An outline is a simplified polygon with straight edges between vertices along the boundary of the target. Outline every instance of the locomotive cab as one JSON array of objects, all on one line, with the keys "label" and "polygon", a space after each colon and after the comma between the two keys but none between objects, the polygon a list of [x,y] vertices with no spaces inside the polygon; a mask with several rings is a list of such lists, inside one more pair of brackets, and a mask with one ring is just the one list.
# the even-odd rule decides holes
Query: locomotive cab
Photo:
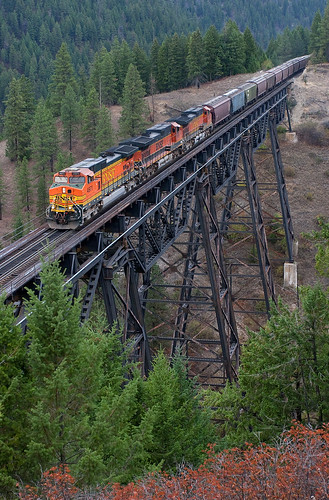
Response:
[{"label": "locomotive cab", "polygon": [[49,200],[50,204],[46,212],[47,222],[51,228],[61,229],[74,229],[82,223],[83,217],[83,213],[88,205],[92,203],[98,196],[101,196],[101,178],[88,168],[78,168],[73,166],[55,174],[53,178],[53,183],[49,190]]}]

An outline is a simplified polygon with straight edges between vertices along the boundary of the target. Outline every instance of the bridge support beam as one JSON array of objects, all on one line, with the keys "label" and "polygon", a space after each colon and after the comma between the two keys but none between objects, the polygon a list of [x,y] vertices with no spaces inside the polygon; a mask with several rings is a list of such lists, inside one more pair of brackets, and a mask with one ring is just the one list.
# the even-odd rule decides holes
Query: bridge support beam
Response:
[{"label": "bridge support beam", "polygon": [[278,192],[279,194],[286,242],[289,262],[292,263],[294,260],[293,250],[294,240],[294,235],[288,197],[284,176],[284,172],[277,131],[277,126],[275,114],[271,113],[269,124],[272,151],[276,175]]},{"label": "bridge support beam", "polygon": [[[226,275],[220,236],[216,213],[209,183],[205,184],[199,182],[197,186],[196,195],[196,206],[207,264],[207,268],[210,282],[212,299],[216,316],[217,328],[219,334],[221,345],[223,363],[228,381],[232,383],[237,380],[237,367],[239,355],[239,344],[234,315],[232,305],[232,301]],[[236,366],[233,366],[232,361],[233,353],[236,360]]]},{"label": "bridge support beam", "polygon": [[248,134],[244,138],[242,149],[242,157],[245,176],[246,186],[248,193],[249,202],[255,241],[261,278],[263,286],[263,290],[267,313],[269,314],[271,301],[275,302],[275,293],[271,265],[270,261],[264,223],[259,195],[255,168],[254,163],[252,143]]}]

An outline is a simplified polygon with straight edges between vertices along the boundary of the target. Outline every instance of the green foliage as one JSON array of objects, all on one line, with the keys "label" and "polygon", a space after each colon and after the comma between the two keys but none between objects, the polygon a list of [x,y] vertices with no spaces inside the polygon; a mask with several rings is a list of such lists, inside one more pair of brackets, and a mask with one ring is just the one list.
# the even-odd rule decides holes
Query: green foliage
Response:
[{"label": "green foliage", "polygon": [[12,306],[5,306],[5,298],[1,295],[0,300],[0,419],[0,496],[7,499],[16,482],[15,475],[24,462],[23,458],[27,435],[26,430],[26,414],[28,395],[26,380],[25,340],[22,335],[20,327],[15,326],[15,319]]},{"label": "green foliage", "polygon": [[96,155],[102,151],[107,149],[114,144],[114,136],[111,122],[111,118],[110,113],[106,107],[103,105],[99,108],[97,117],[96,128]]},{"label": "green foliage", "polygon": [[108,105],[115,103],[118,97],[117,81],[112,54],[107,51],[105,47],[102,48],[95,56],[90,76],[90,82],[98,93],[99,94],[101,103]]},{"label": "green foliage", "polygon": [[162,463],[165,470],[171,470],[183,460],[189,463],[196,464],[200,462],[206,445],[214,436],[209,414],[199,408],[200,398],[193,381],[188,379],[184,359],[179,355],[174,358],[172,369],[169,365],[164,353],[160,352],[154,362],[153,369],[145,383],[144,392],[145,403],[148,407],[146,418],[148,422],[152,424],[152,439],[149,444],[148,449],[154,463]]},{"label": "green foliage", "polygon": [[200,30],[196,30],[196,31],[192,33],[188,41],[187,67],[188,71],[188,77],[191,82],[195,82],[197,85],[202,80],[204,72],[204,55],[205,55],[202,36]]},{"label": "green foliage", "polygon": [[37,175],[43,175],[48,169],[53,170],[53,165],[58,149],[58,140],[55,120],[50,110],[46,105],[43,99],[40,99],[37,106],[32,127],[32,144],[33,158],[36,162],[36,167]]},{"label": "green foliage", "polygon": [[122,101],[122,113],[119,121],[120,125],[120,135],[123,137],[131,137],[141,132],[146,125],[145,114],[145,105],[143,99],[145,92],[143,84],[137,69],[133,64],[130,64],[126,77],[124,85]]},{"label": "green foliage", "polygon": [[225,433],[224,446],[242,444],[246,441],[257,442],[273,440],[294,419],[313,425],[319,424],[329,418],[328,394],[329,390],[328,380],[329,322],[329,294],[318,286],[301,288],[301,309],[292,311],[280,303],[278,308],[272,307],[271,317],[266,326],[256,333],[250,332],[248,341],[242,352],[242,363],[239,375],[239,387],[228,385],[223,394],[217,395],[212,393],[208,396],[207,405],[219,407],[215,416],[224,422],[222,428]]},{"label": "green foliage", "polygon": [[276,39],[271,40],[268,46],[266,54],[268,58],[272,61],[273,65],[277,65],[289,59],[303,55],[308,54],[309,34],[308,30],[299,26],[291,30],[287,27],[283,33],[278,35]]},{"label": "green foliage", "polygon": [[255,41],[249,28],[247,27],[243,34],[245,51],[245,60],[244,64],[245,66],[246,72],[250,72],[252,73],[257,71],[260,67],[260,61],[259,57],[260,53],[260,50]]},{"label": "green foliage", "polygon": [[25,209],[28,213],[31,209],[32,198],[31,189],[32,189],[31,185],[30,168],[29,170],[28,160],[24,157],[23,160],[17,164],[16,172],[17,172],[16,184],[17,188],[17,193],[19,197],[19,202],[18,207],[20,211]]},{"label": "green foliage", "polygon": [[[56,464],[77,463],[88,451],[88,437],[90,433],[90,425],[89,418],[96,403],[99,399],[104,379],[104,371],[102,367],[105,361],[106,346],[103,339],[95,340],[80,324],[80,306],[78,301],[73,301],[68,287],[63,287],[64,277],[60,271],[58,263],[54,262],[44,266],[40,274],[42,286],[35,292],[30,291],[27,307],[29,315],[27,324],[30,341],[28,359],[31,381],[32,404],[28,415],[29,425],[29,441],[26,452],[26,459],[29,466],[30,477],[35,477],[39,470],[51,467]],[[41,301],[38,295],[41,291]]]},{"label": "green foliage", "polygon": [[54,118],[51,111],[47,107],[43,99],[41,99],[37,106],[32,128],[32,139],[33,156],[35,160],[34,172],[37,179],[37,210],[38,214],[43,214],[48,204],[48,193],[47,189],[49,184],[50,178],[49,172],[53,170],[54,161],[58,150],[58,142],[57,131]]},{"label": "green foliage", "polygon": [[239,73],[243,73],[245,70],[245,43],[243,34],[239,30],[235,22],[229,19],[225,25],[222,35],[223,51],[223,58],[222,65],[223,63],[224,74],[231,75]]},{"label": "green foliage", "polygon": [[3,205],[6,198],[6,188],[3,175],[3,171],[1,167],[0,168],[0,220],[2,220],[2,215]]},{"label": "green foliage", "polygon": [[327,1],[327,3],[322,20],[320,30],[320,40],[319,57],[322,61],[327,62],[329,62],[329,4]]},{"label": "green foliage", "polygon": [[162,468],[173,470],[183,460],[193,464],[200,463],[206,445],[214,436],[209,414],[199,407],[199,396],[193,382],[187,379],[184,359],[177,357],[174,361],[172,368],[162,352],[154,361],[153,370],[144,382],[136,371],[132,377],[123,388],[113,387],[109,390],[98,408],[93,438],[98,447],[97,453],[103,457],[104,470],[108,472],[104,479],[115,481],[126,482],[145,473]]},{"label": "green foliage", "polygon": [[82,135],[93,152],[97,147],[97,141],[96,137],[98,116],[99,116],[99,97],[95,89],[96,88],[92,88],[88,94],[86,104],[83,110],[82,119],[83,122],[82,127]]},{"label": "green foliage", "polygon": [[318,217],[317,222],[320,228],[320,229],[311,233],[305,236],[315,242],[317,250],[317,253],[315,258],[316,262],[316,269],[321,276],[329,277],[329,223],[322,217]]},{"label": "green foliage", "polygon": [[73,140],[79,129],[80,115],[81,115],[79,102],[78,102],[76,97],[76,93],[70,84],[69,84],[66,89],[61,105],[61,118],[63,126],[63,135],[64,139],[68,140],[69,144],[69,150],[72,151],[72,144]]},{"label": "green foliage", "polygon": [[221,62],[223,57],[222,50],[221,42],[221,38],[219,33],[214,25],[211,25],[205,34],[203,39],[204,47],[204,71],[206,76],[209,81],[212,81],[216,76],[220,76],[222,72],[222,66]]},{"label": "green foliage", "polygon": [[29,158],[31,153],[30,148],[31,139],[30,134],[30,130],[34,112],[34,100],[30,83],[23,75],[20,79],[14,78],[10,83],[8,96],[5,102],[6,106],[4,117],[4,136],[7,141],[6,146],[6,156],[15,161],[21,160],[25,157]]},{"label": "green foliage", "polygon": [[63,42],[56,56],[54,64],[54,71],[51,82],[49,86],[50,100],[51,107],[55,116],[59,116],[61,111],[61,106],[68,84],[75,90],[77,86],[70,54],[66,43]]}]

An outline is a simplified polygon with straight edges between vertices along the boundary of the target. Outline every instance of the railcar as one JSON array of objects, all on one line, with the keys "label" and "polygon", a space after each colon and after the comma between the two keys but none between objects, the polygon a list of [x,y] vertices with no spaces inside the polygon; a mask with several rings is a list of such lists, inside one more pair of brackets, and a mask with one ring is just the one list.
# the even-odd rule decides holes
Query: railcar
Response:
[{"label": "railcar", "polygon": [[245,105],[248,105],[254,101],[257,97],[257,85],[253,82],[249,81],[239,86],[239,89],[241,89],[244,91],[245,99]]},{"label": "railcar", "polygon": [[255,84],[257,87],[257,97],[259,97],[266,93],[267,89],[267,80],[263,73],[262,75],[256,77],[250,80],[250,82]]},{"label": "railcar", "polygon": [[230,114],[234,114],[241,110],[245,105],[245,95],[244,90],[240,88],[236,88],[229,91],[223,94],[225,96],[229,98],[231,102],[230,109]]},{"label": "railcar", "polygon": [[210,111],[212,118],[212,122],[214,126],[215,126],[224,121],[230,116],[231,101],[229,97],[222,95],[216,97],[205,103],[204,107],[208,111]]},{"label": "railcar", "polygon": [[214,128],[219,126],[247,106],[306,66],[309,56],[301,56],[259,75],[236,88],[212,99],[202,105],[190,108],[175,118],[148,128],[142,135],[121,141],[119,145],[112,147],[100,154],[99,158],[89,158],[62,170],[54,175],[49,191],[49,206],[46,212],[46,219],[50,228],[76,229],[99,212],[108,204],[113,202],[146,178],[208,136]]}]

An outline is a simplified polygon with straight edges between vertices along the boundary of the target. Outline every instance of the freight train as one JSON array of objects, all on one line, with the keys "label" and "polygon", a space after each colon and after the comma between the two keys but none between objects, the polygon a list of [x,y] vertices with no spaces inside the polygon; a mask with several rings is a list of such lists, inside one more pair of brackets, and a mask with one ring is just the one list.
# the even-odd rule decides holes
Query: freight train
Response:
[{"label": "freight train", "polygon": [[163,166],[171,162],[208,136],[215,129],[246,107],[298,72],[304,69],[310,56],[301,56],[263,73],[240,86],[210,100],[202,105],[188,109],[175,118],[148,128],[143,134],[123,141],[117,146],[112,147],[100,154],[99,158],[88,158],[56,173],[49,191],[50,204],[46,212],[46,219],[50,228],[59,229],[76,229],[102,210],[107,204],[112,203]]}]

